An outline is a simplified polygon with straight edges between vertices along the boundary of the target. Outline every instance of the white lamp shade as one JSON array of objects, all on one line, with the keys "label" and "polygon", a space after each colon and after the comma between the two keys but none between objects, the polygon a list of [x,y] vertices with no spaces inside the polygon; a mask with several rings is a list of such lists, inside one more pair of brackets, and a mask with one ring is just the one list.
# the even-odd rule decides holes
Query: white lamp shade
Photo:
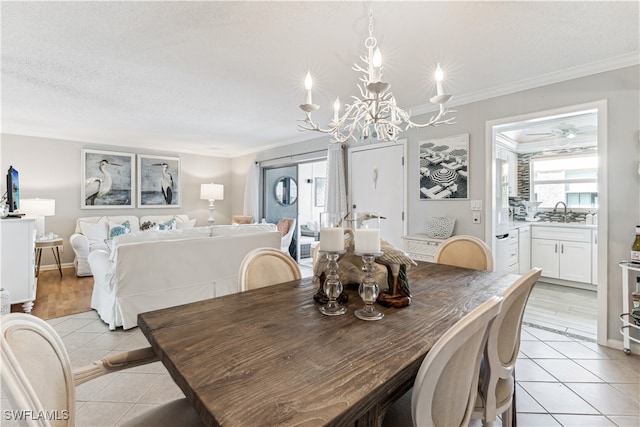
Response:
[{"label": "white lamp shade", "polygon": [[55,199],[44,199],[36,198],[34,199],[22,199],[20,202],[20,211],[25,214],[29,216],[35,217],[40,216],[51,216],[55,215]]},{"label": "white lamp shade", "polygon": [[212,183],[210,184],[201,184],[200,199],[205,200],[224,200],[224,186],[221,184],[216,184]]}]

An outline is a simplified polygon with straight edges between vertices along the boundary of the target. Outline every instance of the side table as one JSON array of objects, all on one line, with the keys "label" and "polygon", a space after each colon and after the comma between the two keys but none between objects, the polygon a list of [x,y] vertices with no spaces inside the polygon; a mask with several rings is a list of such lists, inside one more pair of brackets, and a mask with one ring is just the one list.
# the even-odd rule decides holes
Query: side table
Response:
[{"label": "side table", "polygon": [[35,244],[36,254],[36,278],[39,274],[43,248],[51,248],[57,266],[59,271],[60,277],[62,277],[61,263],[60,252],[64,250],[63,245],[63,238],[55,238],[57,239],[43,240],[36,240]]}]

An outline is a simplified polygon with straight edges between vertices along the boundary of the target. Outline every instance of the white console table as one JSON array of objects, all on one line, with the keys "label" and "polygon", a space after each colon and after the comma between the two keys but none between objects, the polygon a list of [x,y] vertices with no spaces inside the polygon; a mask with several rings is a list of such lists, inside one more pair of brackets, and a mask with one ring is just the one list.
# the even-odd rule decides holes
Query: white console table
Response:
[{"label": "white console table", "polygon": [[9,291],[11,304],[22,303],[23,310],[27,313],[31,312],[36,297],[37,281],[35,274],[35,248],[36,232],[35,219],[25,219],[9,218],[0,220],[0,233],[2,256],[1,286]]},{"label": "white console table", "polygon": [[414,234],[412,235],[406,235],[402,237],[405,242],[405,250],[410,257],[414,260],[421,261],[433,262],[439,245],[447,239],[441,239],[431,238],[424,234]]}]

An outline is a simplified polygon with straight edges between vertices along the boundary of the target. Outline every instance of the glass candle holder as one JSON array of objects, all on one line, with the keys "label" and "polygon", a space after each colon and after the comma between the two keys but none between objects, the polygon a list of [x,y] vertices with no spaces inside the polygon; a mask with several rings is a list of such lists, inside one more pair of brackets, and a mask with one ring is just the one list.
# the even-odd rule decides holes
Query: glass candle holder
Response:
[{"label": "glass candle holder", "polygon": [[336,212],[326,212],[320,214],[320,251],[327,259],[327,274],[323,286],[323,290],[328,300],[326,304],[319,308],[320,313],[331,316],[346,314],[346,308],[339,303],[338,299],[342,293],[343,287],[338,275],[338,265],[337,260],[340,254],[344,253],[344,231],[342,227],[342,222],[343,214]]},{"label": "glass candle holder", "polygon": [[373,263],[375,258],[382,255],[380,244],[380,215],[376,212],[365,212],[355,214],[355,220],[351,222],[354,227],[355,247],[355,253],[362,257],[364,276],[359,287],[359,294],[365,304],[363,308],[355,311],[355,316],[363,320],[379,320],[383,318],[384,314],[377,311],[374,305],[379,294],[379,287],[374,276],[374,267]]},{"label": "glass candle holder", "polygon": [[381,253],[376,254],[362,254],[363,264],[364,262],[363,269],[365,275],[360,284],[359,289],[359,294],[365,304],[363,308],[354,311],[355,316],[362,320],[372,321],[382,319],[384,314],[376,310],[374,304],[376,301],[379,294],[379,287],[374,277],[373,273],[374,269],[373,264],[376,256],[380,256]]}]

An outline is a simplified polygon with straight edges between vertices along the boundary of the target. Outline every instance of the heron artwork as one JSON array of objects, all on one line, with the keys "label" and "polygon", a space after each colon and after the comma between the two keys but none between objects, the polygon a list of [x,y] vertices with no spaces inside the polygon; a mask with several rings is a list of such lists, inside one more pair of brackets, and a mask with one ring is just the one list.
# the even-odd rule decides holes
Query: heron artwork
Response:
[{"label": "heron artwork", "polygon": [[172,203],[174,186],[174,183],[172,175],[168,170],[170,166],[166,163],[156,163],[151,166],[158,166],[162,167],[161,186],[161,190],[166,204],[169,205]]},{"label": "heron artwork", "polygon": [[85,200],[87,205],[95,205],[95,200],[106,195],[111,191],[112,183],[112,178],[110,173],[106,167],[109,166],[122,166],[119,164],[110,162],[104,159],[99,162],[99,170],[103,173],[103,178],[95,177],[90,177],[85,182]]}]

